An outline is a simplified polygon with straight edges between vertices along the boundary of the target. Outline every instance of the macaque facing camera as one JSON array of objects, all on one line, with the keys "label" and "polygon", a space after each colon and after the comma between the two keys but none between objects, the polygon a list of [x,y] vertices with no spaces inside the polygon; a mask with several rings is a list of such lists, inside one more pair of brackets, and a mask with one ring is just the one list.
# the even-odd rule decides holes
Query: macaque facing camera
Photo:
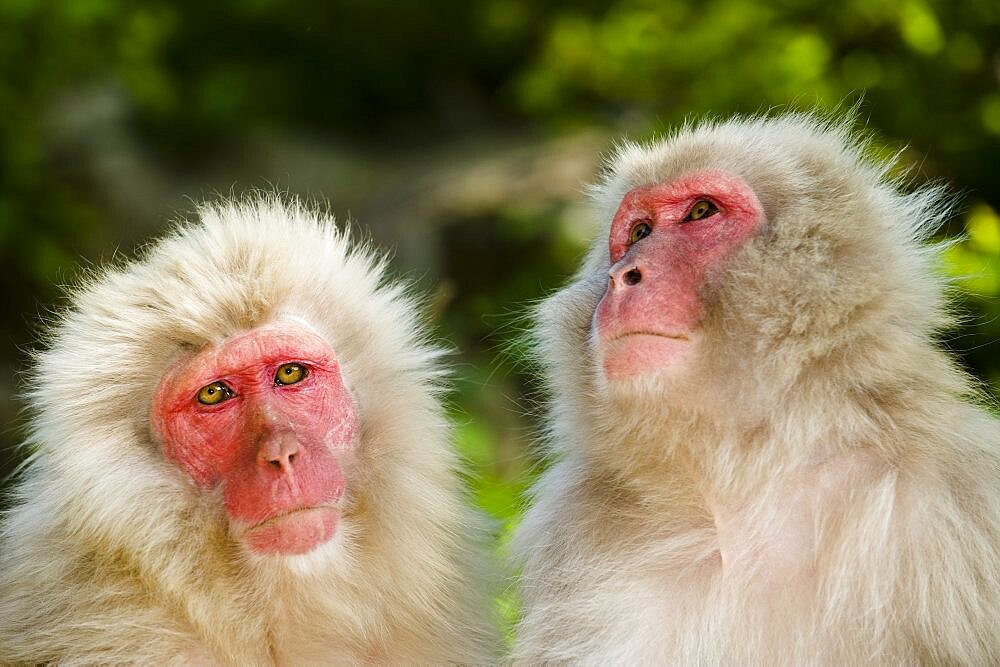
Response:
[{"label": "macaque facing camera", "polygon": [[494,660],[499,643],[492,621],[482,522],[467,505],[445,415],[439,400],[441,371],[411,296],[384,277],[384,261],[309,209],[264,197],[200,208],[198,222],[182,225],[133,263],[103,271],[79,288],[25,377],[33,453],[0,533],[0,662],[203,664],[485,663]]}]

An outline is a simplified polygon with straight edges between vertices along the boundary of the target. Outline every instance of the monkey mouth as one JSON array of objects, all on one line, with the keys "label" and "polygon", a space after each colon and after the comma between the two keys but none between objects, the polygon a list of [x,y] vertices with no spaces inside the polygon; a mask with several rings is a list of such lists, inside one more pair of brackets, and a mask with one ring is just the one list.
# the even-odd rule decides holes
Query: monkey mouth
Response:
[{"label": "monkey mouth", "polygon": [[674,340],[690,342],[690,337],[683,334],[676,334],[661,332],[642,330],[636,331],[629,331],[613,335],[606,342],[611,343],[630,337],[639,336],[643,336],[663,338]]},{"label": "monkey mouth", "polygon": [[332,505],[318,505],[298,508],[272,516],[248,527],[239,534],[239,539],[249,546],[252,551],[263,554],[288,555],[304,554],[333,537],[340,515],[339,509]]},{"label": "monkey mouth", "polygon": [[675,369],[686,359],[690,357],[693,341],[690,335],[678,333],[640,329],[615,334],[606,339],[603,343],[600,355],[600,362],[606,378],[613,381],[653,374]]},{"label": "monkey mouth", "polygon": [[243,532],[246,533],[259,529],[301,514],[318,510],[325,510],[338,511],[336,505],[321,504],[320,505],[308,506],[297,508],[271,516],[247,527]]}]

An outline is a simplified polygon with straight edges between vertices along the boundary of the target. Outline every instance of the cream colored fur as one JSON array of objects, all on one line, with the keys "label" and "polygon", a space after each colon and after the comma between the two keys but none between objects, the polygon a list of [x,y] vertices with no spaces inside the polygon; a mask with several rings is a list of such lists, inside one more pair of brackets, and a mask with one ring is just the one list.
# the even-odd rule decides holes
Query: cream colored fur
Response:
[{"label": "cream colored fur", "polygon": [[[17,501],[4,520],[0,542],[0,662],[83,664],[400,664],[490,661],[498,645],[492,621],[482,522],[468,507],[441,402],[440,351],[427,340],[413,299],[383,276],[384,262],[365,246],[352,244],[330,219],[270,196],[201,208],[199,222],[187,224],[148,249],[141,260],[97,274],[73,294],[73,302],[25,377],[32,417],[29,440],[36,453],[16,489]],[[218,498],[199,492],[184,474],[165,461],[150,435],[149,409],[158,377],[177,355],[282,317],[300,318],[328,338],[360,410],[361,444],[342,461],[347,479],[344,513],[334,540],[306,556],[265,558],[247,553],[231,540]]]},{"label": "cream colored fur", "polygon": [[[937,334],[949,323],[935,247],[925,241],[946,214],[947,196],[933,187],[905,194],[848,128],[804,114],[698,123],[649,145],[624,144],[610,160],[605,177],[593,191],[604,227],[576,278],[538,308],[537,351],[551,397],[547,443],[554,463],[542,477],[515,543],[523,570],[524,613],[514,653],[520,663],[761,665],[1000,664],[1000,425],[979,404],[987,400],[941,348]],[[613,212],[627,190],[709,168],[737,174],[757,193],[766,214],[763,228],[708,279],[701,296],[708,308],[703,340],[688,374],[608,385],[595,361],[591,319],[608,281],[607,231]]]}]

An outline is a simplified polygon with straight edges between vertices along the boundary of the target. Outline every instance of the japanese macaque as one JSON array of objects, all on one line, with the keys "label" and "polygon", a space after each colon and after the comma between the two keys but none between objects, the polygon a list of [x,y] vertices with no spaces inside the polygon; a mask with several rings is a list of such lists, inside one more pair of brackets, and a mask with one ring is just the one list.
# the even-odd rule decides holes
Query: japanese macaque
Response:
[{"label": "japanese macaque", "polygon": [[803,115],[705,122],[649,145],[625,144],[610,161],[604,180],[593,191],[607,225],[574,280],[538,308],[537,349],[552,398],[547,442],[555,461],[540,481],[514,545],[522,564],[524,610],[514,654],[518,662],[566,661],[600,664],[1000,664],[1000,425],[978,404],[987,400],[937,343],[936,336],[949,322],[934,246],[923,243],[947,213],[944,193],[935,188],[905,194],[842,124]]},{"label": "japanese macaque", "polygon": [[0,662],[95,664],[349,664],[486,663],[500,643],[493,627],[488,566],[481,520],[467,504],[446,417],[439,400],[441,371],[411,296],[383,277],[384,263],[368,247],[354,247],[330,219],[267,197],[200,208],[200,217],[150,248],[141,261],[104,272],[83,285],[26,376],[34,451],[0,535]]}]

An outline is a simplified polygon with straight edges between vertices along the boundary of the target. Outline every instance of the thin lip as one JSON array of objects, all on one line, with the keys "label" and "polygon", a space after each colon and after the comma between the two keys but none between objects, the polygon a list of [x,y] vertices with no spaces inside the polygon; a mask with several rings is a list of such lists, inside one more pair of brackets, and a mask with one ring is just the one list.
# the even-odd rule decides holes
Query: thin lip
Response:
[{"label": "thin lip", "polygon": [[242,531],[242,535],[247,535],[259,529],[266,527],[295,514],[316,510],[331,510],[338,511],[338,506],[321,504],[319,505],[297,508],[268,518],[247,527]]},{"label": "thin lip", "polygon": [[659,337],[671,340],[685,341],[690,342],[690,337],[682,334],[670,334],[662,332],[640,330],[638,331],[631,331],[618,334],[607,340],[607,342],[614,342],[630,336],[648,336]]}]

